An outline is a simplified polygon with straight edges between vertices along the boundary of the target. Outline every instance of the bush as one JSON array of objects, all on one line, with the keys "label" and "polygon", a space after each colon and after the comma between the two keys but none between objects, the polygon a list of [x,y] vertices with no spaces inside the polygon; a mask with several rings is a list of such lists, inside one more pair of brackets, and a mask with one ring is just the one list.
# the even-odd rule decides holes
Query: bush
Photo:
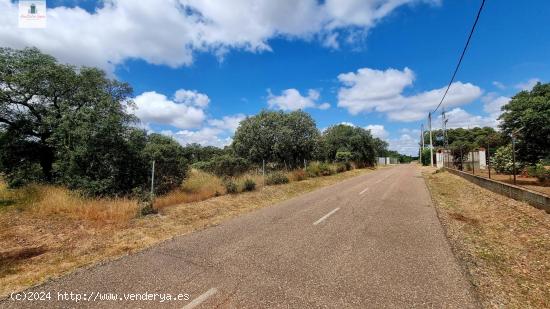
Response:
[{"label": "bush", "polygon": [[[491,158],[491,167],[493,167],[497,173],[512,174],[514,169],[512,151],[511,145],[506,145],[508,146],[503,146],[497,149],[495,153]],[[516,174],[523,169],[523,164],[516,161],[516,167],[515,165]]]},{"label": "bush", "polygon": [[227,193],[232,194],[238,193],[238,187],[236,183],[232,180],[231,179],[227,179],[224,184]]},{"label": "bush", "polygon": [[347,171],[351,170],[353,167],[351,163],[349,162],[345,162],[344,164]]},{"label": "bush", "polygon": [[336,172],[332,167],[330,164],[326,163],[320,163],[319,165],[320,175],[323,176],[328,176],[333,174]]},{"label": "bush", "polygon": [[308,175],[307,175],[306,171],[305,171],[301,169],[299,170],[295,170],[291,172],[291,177],[293,181],[301,181],[307,179]]},{"label": "bush", "polygon": [[289,179],[284,173],[280,172],[274,172],[270,174],[269,174],[266,179],[266,184],[268,185],[272,185],[285,184],[289,182]]},{"label": "bush", "polygon": [[425,149],[422,149],[421,157],[422,155],[422,160],[421,162],[423,166],[429,166],[430,164],[430,158],[431,152],[429,148],[424,148]]},{"label": "bush", "polygon": [[213,173],[219,176],[228,176],[232,177],[240,175],[246,172],[251,168],[250,163],[246,159],[226,154],[224,155],[213,157],[210,161],[193,163],[193,167],[199,169],[209,172]]},{"label": "bush", "polygon": [[337,173],[341,173],[347,171],[346,165],[342,163],[338,163],[336,166],[336,171]]},{"label": "bush", "polygon": [[534,166],[531,166],[527,168],[528,175],[532,177],[536,177],[540,182],[544,182],[546,180],[550,179],[550,170],[546,169],[541,161]]},{"label": "bush", "polygon": [[320,176],[321,171],[320,170],[319,163],[317,162],[311,162],[306,168],[306,172],[309,177],[316,177]]},{"label": "bush", "polygon": [[243,184],[243,191],[254,191],[256,187],[256,184],[254,180],[249,178],[246,178]]},{"label": "bush", "polygon": [[338,151],[335,156],[336,161],[341,162],[346,162],[346,163],[352,159],[352,153],[348,151]]}]

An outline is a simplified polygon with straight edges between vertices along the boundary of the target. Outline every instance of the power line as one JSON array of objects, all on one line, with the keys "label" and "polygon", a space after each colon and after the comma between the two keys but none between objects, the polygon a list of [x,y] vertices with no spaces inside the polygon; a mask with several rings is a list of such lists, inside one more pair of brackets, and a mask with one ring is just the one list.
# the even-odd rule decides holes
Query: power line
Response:
[{"label": "power line", "polygon": [[485,0],[482,0],[480,7],[477,14],[476,18],[472,27],[465,45],[453,74],[451,79],[447,87],[441,100],[436,108],[432,113],[436,112],[443,102],[448,92],[451,85],[454,80],[462,61],[466,51],[468,47],[472,36],[474,32],[485,3]]}]

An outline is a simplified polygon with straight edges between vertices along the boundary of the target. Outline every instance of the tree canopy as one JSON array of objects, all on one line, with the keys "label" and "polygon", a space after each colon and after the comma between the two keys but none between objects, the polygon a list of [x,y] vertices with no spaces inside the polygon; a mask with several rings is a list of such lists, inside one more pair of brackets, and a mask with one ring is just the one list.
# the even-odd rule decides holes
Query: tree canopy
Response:
[{"label": "tree canopy", "polygon": [[500,127],[505,135],[511,137],[515,131],[516,139],[516,149],[519,159],[529,163],[535,163],[541,159],[550,159],[550,83],[544,84],[539,83],[530,91],[522,91],[517,94],[502,108],[503,112],[500,117],[501,122]]},{"label": "tree canopy", "polygon": [[308,160],[312,158],[314,148],[319,135],[315,122],[310,115],[302,111],[296,111],[288,113],[280,111],[262,111],[254,116],[248,117],[241,122],[235,133],[232,146],[236,154],[254,163],[260,164],[263,160],[276,163],[285,164],[291,167],[296,167],[301,165],[304,159]]},{"label": "tree canopy", "polygon": [[[55,58],[44,54],[34,48],[19,50],[0,47],[0,166],[10,185],[20,185],[28,182],[39,181],[63,184],[91,195],[110,195],[127,194],[134,188],[146,185],[150,163],[155,156],[148,150],[160,147],[159,143],[172,143],[155,136],[148,137],[146,133],[134,127],[138,120],[126,111],[131,105],[132,89],[128,84],[107,78],[104,72],[96,68],[76,67],[58,63]],[[160,161],[173,159],[163,156]],[[181,166],[176,171],[185,173]],[[173,141],[171,151],[177,148]]]}]

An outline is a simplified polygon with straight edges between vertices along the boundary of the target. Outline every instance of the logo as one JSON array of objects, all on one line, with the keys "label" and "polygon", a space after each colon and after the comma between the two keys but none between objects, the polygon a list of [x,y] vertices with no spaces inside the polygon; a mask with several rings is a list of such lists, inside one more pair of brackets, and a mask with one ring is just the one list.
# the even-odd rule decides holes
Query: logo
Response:
[{"label": "logo", "polygon": [[46,0],[19,0],[19,11],[18,26],[21,28],[45,28],[46,26],[47,15],[46,14]]}]

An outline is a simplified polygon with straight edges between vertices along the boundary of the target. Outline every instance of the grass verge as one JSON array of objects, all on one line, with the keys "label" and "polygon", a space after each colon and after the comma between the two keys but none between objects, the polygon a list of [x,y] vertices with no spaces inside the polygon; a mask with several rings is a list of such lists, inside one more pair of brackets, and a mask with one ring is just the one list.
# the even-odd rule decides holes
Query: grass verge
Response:
[{"label": "grass verge", "polygon": [[441,221],[455,253],[464,266],[484,308],[550,308],[550,215],[527,204],[494,193],[469,182],[458,176],[445,172],[433,174],[433,169],[425,168],[423,174],[429,187]]},{"label": "grass verge", "polygon": [[[68,192],[62,191],[52,191],[42,197],[44,188],[34,188],[32,195],[24,192],[0,190],[0,200],[21,202],[22,199],[33,199],[24,203],[27,207],[21,208],[16,205],[0,207],[0,297],[41,282],[49,278],[65,274],[79,267],[114,258],[137,251],[177,235],[185,234],[214,225],[239,214],[270,205],[336,182],[368,172],[368,169],[358,169],[326,177],[318,177],[276,186],[267,186],[256,191],[216,196],[216,190],[222,190],[221,184],[207,175],[198,175],[197,184],[187,184],[177,196],[167,197],[158,204],[159,214],[138,218],[120,218],[116,217],[111,220],[93,220],[115,206],[128,207],[122,214],[129,213],[134,216],[137,209],[134,202],[127,205],[125,200],[110,200],[110,202],[98,200],[79,200]],[[82,215],[69,206],[73,204],[85,213],[93,209],[95,215]],[[64,190],[60,188],[51,187],[47,190]],[[202,183],[209,183],[209,187],[204,187]],[[180,203],[167,208],[169,204]],[[256,185],[261,186],[259,178]],[[191,195],[183,194],[187,190]]]}]

